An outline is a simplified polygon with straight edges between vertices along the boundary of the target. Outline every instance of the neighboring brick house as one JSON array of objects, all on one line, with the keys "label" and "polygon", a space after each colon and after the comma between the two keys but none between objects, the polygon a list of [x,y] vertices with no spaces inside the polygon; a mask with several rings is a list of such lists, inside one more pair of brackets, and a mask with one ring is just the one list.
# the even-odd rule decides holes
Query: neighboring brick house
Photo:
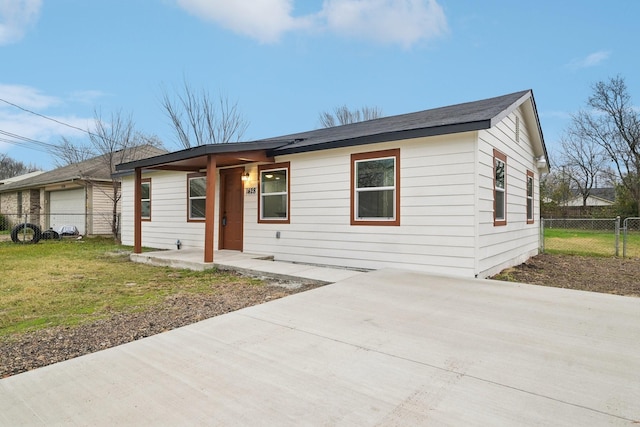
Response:
[{"label": "neighboring brick house", "polygon": [[[112,235],[114,203],[114,194],[119,194],[121,182],[112,180],[111,176],[112,168],[109,164],[108,155],[102,155],[85,161],[18,179],[5,180],[0,187],[0,213],[12,224],[23,221],[39,225],[42,229],[55,228],[65,225],[74,225],[81,235]],[[131,161],[166,153],[166,151],[152,146],[137,147],[129,153],[121,153],[117,158]],[[116,207],[116,215],[120,212],[119,203]]]}]

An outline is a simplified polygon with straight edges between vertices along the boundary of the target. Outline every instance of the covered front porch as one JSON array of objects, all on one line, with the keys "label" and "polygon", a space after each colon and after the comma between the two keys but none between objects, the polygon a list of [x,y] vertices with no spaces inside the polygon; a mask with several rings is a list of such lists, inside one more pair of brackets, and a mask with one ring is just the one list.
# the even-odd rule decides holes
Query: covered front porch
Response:
[{"label": "covered front porch", "polygon": [[[142,253],[143,241],[142,189],[143,173],[149,171],[176,171],[196,173],[206,177],[203,212],[205,216],[199,220],[204,223],[203,244],[204,249],[193,252],[185,249],[176,257],[193,266],[194,261],[200,270],[208,265],[215,266],[214,259],[219,255],[224,257],[223,252],[214,251],[216,243],[221,239],[222,234],[214,236],[216,212],[217,207],[225,204],[216,199],[216,185],[219,173],[223,182],[229,182],[237,179],[240,193],[244,190],[240,180],[248,176],[244,169],[245,165],[253,163],[273,163],[274,159],[270,154],[270,149],[283,145],[283,141],[262,142],[234,143],[205,145],[132,162],[117,165],[116,169],[124,174],[133,172],[135,178],[133,200],[134,200],[133,237],[134,253],[145,259],[150,255]],[[239,243],[234,247],[218,244],[219,248],[228,249],[242,249],[242,228],[233,235]],[[220,214],[218,227],[226,225],[226,218]],[[220,195],[230,193],[221,188]],[[233,169],[234,175],[226,174]],[[157,259],[161,259],[167,255],[162,255]],[[199,261],[194,259],[199,256]],[[235,186],[233,192],[237,192]]]},{"label": "covered front porch", "polygon": [[222,270],[229,270],[252,276],[294,281],[320,283],[332,283],[352,277],[364,271],[330,266],[303,264],[280,261],[275,261],[273,256],[246,253],[238,251],[226,250],[215,251],[214,262],[203,262],[203,249],[182,249],[180,250],[165,250],[131,254],[130,259],[135,262],[159,266],[164,266],[201,271],[214,268]]}]

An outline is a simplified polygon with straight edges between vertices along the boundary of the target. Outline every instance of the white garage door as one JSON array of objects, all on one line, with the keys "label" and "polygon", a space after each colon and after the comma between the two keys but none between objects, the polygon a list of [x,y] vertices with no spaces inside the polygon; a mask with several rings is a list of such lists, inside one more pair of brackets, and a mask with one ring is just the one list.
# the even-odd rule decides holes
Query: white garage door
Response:
[{"label": "white garage door", "polygon": [[78,230],[80,234],[85,234],[85,188],[67,190],[50,192],[49,203],[50,221],[50,225],[54,230],[64,225],[74,225]]}]

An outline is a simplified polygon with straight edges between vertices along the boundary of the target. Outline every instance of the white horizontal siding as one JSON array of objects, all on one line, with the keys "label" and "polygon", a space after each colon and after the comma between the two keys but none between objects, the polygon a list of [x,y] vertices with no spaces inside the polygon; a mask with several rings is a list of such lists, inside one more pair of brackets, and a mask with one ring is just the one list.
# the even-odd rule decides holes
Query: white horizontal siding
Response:
[{"label": "white horizontal siding", "polygon": [[[187,172],[150,172],[143,174],[143,178],[151,178],[151,221],[142,221],[142,246],[161,249],[175,249],[177,239],[181,242],[183,248],[204,248],[204,222],[187,222]],[[134,211],[133,196],[134,176],[123,178],[122,189],[122,240],[123,244],[133,245],[133,231]],[[216,204],[215,211],[214,248],[217,248],[218,241],[217,234],[218,211],[220,207]],[[218,197],[218,178],[216,184],[216,201]]]},{"label": "white horizontal siding", "polygon": [[[529,142],[528,130],[521,117],[520,142],[515,142],[515,114],[522,114],[518,111],[504,119],[490,130],[298,154],[278,157],[275,162],[290,162],[290,222],[286,224],[258,223],[258,194],[244,194],[244,252],[271,255],[280,260],[361,268],[396,267],[437,273],[484,277],[505,265],[532,255],[538,248],[538,176]],[[351,154],[389,149],[400,148],[400,226],[354,226],[350,224],[351,200]],[[142,176],[151,179],[151,221],[142,223],[143,246],[174,249],[179,238],[184,247],[204,248],[204,223],[187,223],[186,172],[154,172]],[[493,147],[507,155],[507,227],[493,227]],[[123,244],[133,244],[133,176],[123,179],[123,210],[122,214]],[[526,225],[526,169],[535,173],[535,225]],[[245,166],[251,177],[244,188],[258,188],[257,164]],[[216,228],[213,240],[217,249],[219,203],[216,189]]]},{"label": "white horizontal siding", "polygon": [[[307,153],[280,157],[276,161],[289,161],[291,166],[291,213],[290,224],[257,224],[257,197],[245,197],[245,252],[275,255],[275,259],[359,268],[395,267],[470,276],[474,274],[475,227],[474,162],[474,134],[463,134],[455,136],[424,138],[406,141]],[[400,226],[350,226],[350,178],[352,153],[384,150],[400,147],[401,183]],[[257,172],[255,166],[250,175],[255,178]],[[276,232],[280,232],[280,239],[276,238]]]},{"label": "white horizontal siding", "polygon": [[[111,226],[113,219],[113,183],[94,183],[91,188],[90,210],[88,212],[89,216],[87,219],[89,226],[90,233],[94,235],[111,235],[112,231]],[[121,204],[118,201],[117,211],[120,211]]]},{"label": "white horizontal siding", "polygon": [[[486,277],[499,272],[502,268],[520,263],[537,253],[539,245],[539,177],[530,141],[530,130],[524,119],[521,109],[517,109],[489,130],[479,132],[478,172],[479,245],[478,254],[478,273],[480,277]],[[507,226],[493,226],[493,151],[494,147],[507,156],[506,194],[507,200]],[[526,213],[526,177],[527,170],[534,172],[534,224],[527,224]],[[516,116],[520,121],[520,139],[516,142],[515,133]]]}]

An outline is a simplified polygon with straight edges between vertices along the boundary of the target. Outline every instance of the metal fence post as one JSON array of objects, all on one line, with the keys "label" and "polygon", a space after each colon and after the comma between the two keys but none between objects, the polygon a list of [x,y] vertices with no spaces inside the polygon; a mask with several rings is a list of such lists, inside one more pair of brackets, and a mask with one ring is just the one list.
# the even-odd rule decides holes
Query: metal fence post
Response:
[{"label": "metal fence post", "polygon": [[28,216],[25,212],[24,217],[24,225],[22,229],[23,237],[22,241],[26,241],[26,238],[27,226],[26,226],[28,222]]},{"label": "metal fence post", "polygon": [[617,216],[615,222],[615,256],[618,257],[619,255],[619,247],[620,227],[620,216]]},{"label": "metal fence post", "polygon": [[544,243],[544,238],[545,222],[544,218],[541,218],[540,225],[540,243],[539,245],[541,254],[542,252],[543,254],[545,250]]}]

